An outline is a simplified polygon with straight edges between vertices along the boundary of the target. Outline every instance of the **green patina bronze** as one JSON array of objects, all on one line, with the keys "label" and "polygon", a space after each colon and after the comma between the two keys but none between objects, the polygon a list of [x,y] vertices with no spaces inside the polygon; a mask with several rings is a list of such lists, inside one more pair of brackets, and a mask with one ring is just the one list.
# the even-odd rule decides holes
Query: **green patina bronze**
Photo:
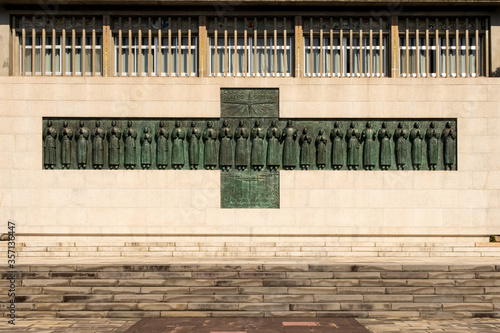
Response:
[{"label": "green patina bronze", "polygon": [[176,170],[219,169],[221,173],[221,208],[279,208],[279,170],[457,170],[457,119],[349,119],[307,118],[287,119],[279,118],[279,98],[278,89],[221,89],[221,118],[44,118],[42,131],[43,145],[43,169],[113,169]]}]

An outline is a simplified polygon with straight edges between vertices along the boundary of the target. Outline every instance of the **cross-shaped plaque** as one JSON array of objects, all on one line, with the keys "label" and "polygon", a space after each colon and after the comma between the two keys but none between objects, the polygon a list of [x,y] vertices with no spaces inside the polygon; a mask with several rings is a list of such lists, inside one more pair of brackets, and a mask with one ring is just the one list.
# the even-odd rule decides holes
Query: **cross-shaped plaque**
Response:
[{"label": "cross-shaped plaque", "polygon": [[456,170],[456,119],[331,119],[323,118],[289,119],[279,118],[279,89],[221,89],[221,118],[43,118],[43,168],[48,169],[159,169],[221,170],[221,208],[279,208],[279,170]]}]

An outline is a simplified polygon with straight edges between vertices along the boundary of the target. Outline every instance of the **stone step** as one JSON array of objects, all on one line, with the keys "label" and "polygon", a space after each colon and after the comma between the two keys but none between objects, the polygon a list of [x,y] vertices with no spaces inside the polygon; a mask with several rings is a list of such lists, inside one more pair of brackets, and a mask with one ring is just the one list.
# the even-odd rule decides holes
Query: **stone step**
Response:
[{"label": "stone step", "polygon": [[[475,264],[411,263],[378,262],[360,264],[319,262],[315,259],[315,264],[299,263],[290,260],[283,263],[243,263],[239,262],[229,263],[219,262],[203,264],[198,263],[154,264],[34,264],[18,266],[16,277],[16,316],[21,317],[145,317],[178,316],[319,316],[387,317],[391,316],[436,317],[500,317],[500,267],[495,260]],[[10,287],[9,273],[2,273],[0,283],[0,302],[9,302],[8,291]],[[7,271],[7,266],[0,264],[1,271]]]}]

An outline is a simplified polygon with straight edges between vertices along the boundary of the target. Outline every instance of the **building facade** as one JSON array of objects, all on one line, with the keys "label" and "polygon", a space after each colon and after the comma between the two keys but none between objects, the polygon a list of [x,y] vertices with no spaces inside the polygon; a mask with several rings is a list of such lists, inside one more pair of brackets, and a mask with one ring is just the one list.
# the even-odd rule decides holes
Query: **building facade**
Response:
[{"label": "building facade", "polygon": [[[173,247],[147,251],[150,256],[333,256],[356,252],[352,244],[372,244],[359,252],[365,255],[380,255],[374,244],[403,241],[470,244],[499,233],[500,201],[500,119],[497,112],[500,95],[500,7],[497,1],[245,1],[223,2],[199,1],[1,1],[0,23],[0,104],[1,220],[15,222],[17,231],[29,244],[74,242],[83,246],[103,246],[102,251],[88,250],[87,255],[126,256],[129,242],[173,242]],[[279,139],[280,159],[272,176],[274,193],[267,185],[245,190],[244,180],[226,183],[222,159],[224,116],[235,136],[228,138],[233,153],[238,155],[237,140],[244,137],[248,151],[246,167],[253,168],[251,146],[261,137],[267,150],[272,138]],[[276,92],[271,116],[254,104],[264,98],[237,97],[239,92],[250,95],[261,90]],[[233,102],[247,105],[250,114],[240,127],[249,129],[245,137],[233,115],[224,115],[225,106]],[[284,148],[288,120],[292,122],[296,166],[287,171]],[[198,129],[200,168],[189,154],[192,128]],[[212,126],[217,153],[212,169],[205,156]],[[164,165],[158,160],[162,127],[168,150]],[[350,138],[358,136],[357,160],[349,160]],[[340,136],[342,160],[335,163],[334,141]],[[75,256],[77,251],[60,247],[50,255]],[[174,156],[178,138],[184,155],[182,164]],[[117,162],[112,162],[114,127],[116,131]],[[133,148],[133,162],[127,162],[127,147]],[[238,161],[230,161],[231,173],[237,173]],[[241,199],[248,193],[259,193],[259,198]],[[272,196],[277,201],[270,207],[262,207]],[[82,162],[78,145],[85,138]],[[266,154],[263,170],[273,165]],[[351,244],[328,250],[328,244]],[[365,155],[373,142],[373,157]],[[275,126],[281,137],[269,133]],[[94,153],[102,149],[101,163]]]}]

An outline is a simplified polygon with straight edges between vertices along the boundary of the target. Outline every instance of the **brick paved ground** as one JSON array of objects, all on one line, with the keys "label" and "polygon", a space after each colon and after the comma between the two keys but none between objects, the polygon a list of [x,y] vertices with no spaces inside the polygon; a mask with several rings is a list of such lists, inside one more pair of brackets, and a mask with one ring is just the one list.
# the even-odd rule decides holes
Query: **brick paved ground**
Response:
[{"label": "brick paved ground", "polygon": [[[369,332],[376,333],[440,332],[461,333],[469,332],[474,333],[489,333],[500,332],[500,319],[481,318],[473,319],[448,319],[444,320],[436,319],[408,319],[366,318],[356,320],[366,327]],[[102,332],[124,332],[139,324],[140,319],[29,319],[19,318],[14,326],[7,324],[6,318],[2,318],[0,325],[0,333],[7,332],[26,332],[51,333],[74,332],[79,333]],[[233,328],[235,323],[246,321],[262,329],[255,332],[280,332],[275,330],[264,330],[266,321],[261,318],[239,318],[233,319],[233,326],[228,318],[206,318],[210,320],[211,327],[218,330],[213,332],[239,332]],[[281,332],[322,332],[321,330],[314,331],[313,328],[319,329],[321,327],[309,326],[292,326],[288,324],[287,329]],[[203,330],[188,324],[198,322],[187,319],[184,331],[181,327],[175,327],[175,332],[204,332]],[[338,330],[343,327],[329,326],[329,330],[323,332],[336,332],[342,333],[355,332],[353,328],[358,328],[360,332],[367,332],[351,324],[351,330]],[[311,322],[321,322],[326,319],[314,318],[303,318],[293,321],[298,323]],[[281,328],[285,327],[282,322],[293,322],[286,318],[274,318],[272,325],[281,324]],[[148,330],[147,333],[173,332],[166,326],[164,331]],[[330,321],[335,324],[340,322],[335,318]],[[240,332],[251,333],[251,329],[240,331]],[[205,332],[212,332],[211,328]],[[205,324],[204,320],[198,321]]]}]

